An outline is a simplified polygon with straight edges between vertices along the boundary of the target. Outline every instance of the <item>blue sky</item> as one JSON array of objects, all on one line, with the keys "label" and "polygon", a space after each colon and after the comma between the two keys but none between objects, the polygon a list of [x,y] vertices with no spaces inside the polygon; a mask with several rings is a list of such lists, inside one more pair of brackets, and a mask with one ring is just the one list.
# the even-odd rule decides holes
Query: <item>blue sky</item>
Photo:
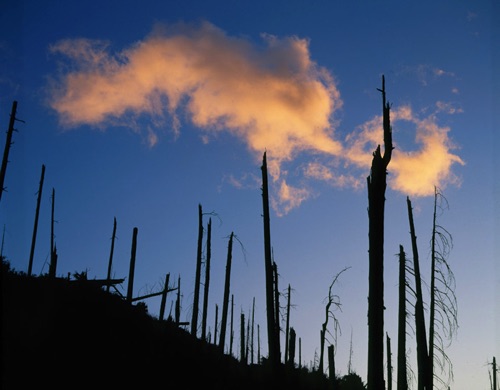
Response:
[{"label": "blue sky", "polygon": [[[33,272],[37,274],[48,272],[51,190],[56,189],[55,238],[59,256],[58,275],[87,270],[90,278],[106,277],[114,216],[118,224],[112,275],[127,278],[133,227],[139,228],[134,296],[160,290],[166,272],[181,279],[183,319],[191,319],[196,257],[198,203],[203,206],[205,226],[212,217],[212,273],[209,324],[213,324],[216,303],[221,307],[228,237],[233,231],[239,240],[233,249],[232,288],[237,312],[249,313],[254,296],[264,355],[266,351],[262,209],[260,168],[263,151],[268,150],[271,182],[271,239],[283,293],[290,283],[292,294],[291,324],[302,340],[302,362],[310,366],[319,352],[319,337],[329,285],[337,273],[349,266],[334,288],[342,303],[336,360],[338,374],[346,375],[352,331],[352,368],[366,381],[368,264],[368,227],[366,182],[373,150],[382,141],[380,129],[382,74],[386,79],[387,98],[392,105],[393,138],[396,148],[389,169],[386,198],[385,281],[385,329],[396,346],[397,324],[398,251],[401,244],[412,257],[405,197],[412,199],[424,280],[430,281],[429,241],[431,237],[434,184],[446,195],[449,206],[438,219],[454,238],[449,261],[455,275],[459,329],[447,351],[454,365],[453,389],[489,389],[488,362],[500,354],[500,306],[498,157],[493,154],[498,143],[498,68],[499,6],[487,1],[394,2],[278,1],[151,1],[144,2],[4,1],[0,7],[0,121],[7,129],[12,102],[18,100],[17,124],[0,207],[0,222],[5,229],[3,251],[16,269],[27,270],[38,184],[43,163],[46,171]],[[409,358],[415,361],[415,338],[408,339]],[[147,300],[149,311],[157,316],[159,300]]]}]

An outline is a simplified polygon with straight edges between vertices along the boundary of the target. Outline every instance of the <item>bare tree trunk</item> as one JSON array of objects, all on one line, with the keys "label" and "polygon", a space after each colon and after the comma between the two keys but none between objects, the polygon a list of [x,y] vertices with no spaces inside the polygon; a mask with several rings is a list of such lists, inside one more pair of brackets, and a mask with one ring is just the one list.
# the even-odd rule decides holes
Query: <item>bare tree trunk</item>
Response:
[{"label": "bare tree trunk", "polygon": [[251,337],[251,358],[250,360],[251,364],[254,364],[254,333],[255,313],[255,297],[253,298],[252,313],[252,318]]},{"label": "bare tree trunk", "polygon": [[385,151],[383,157],[379,145],[373,154],[371,174],[367,179],[369,204],[368,212],[369,216],[369,287],[368,320],[368,373],[367,378],[368,390],[379,390],[384,389],[384,342],[384,280],[383,276],[384,270],[384,214],[387,167],[391,159],[392,151],[392,131],[390,123],[390,105],[386,103],[385,86],[385,80],[382,76],[382,82],[383,116],[384,145]]},{"label": "bare tree trunk", "polygon": [[217,344],[218,326],[218,306],[216,303],[215,308],[215,316],[214,333],[214,342],[215,346]]},{"label": "bare tree trunk", "polygon": [[180,303],[181,279],[179,275],[178,280],[178,284],[177,297],[175,307],[175,321],[177,326],[179,326],[180,322],[180,310],[181,308]]},{"label": "bare tree trunk", "polygon": [[220,339],[219,348],[224,352],[226,329],[227,323],[228,309],[229,303],[230,281],[231,268],[232,258],[232,254],[233,238],[234,234],[231,232],[228,245],[227,260],[226,266],[225,283],[223,302],[222,320],[221,324]]},{"label": "bare tree trunk", "polygon": [[[116,218],[115,216],[114,220],[111,246],[110,255],[108,265],[107,276],[107,280],[111,280],[112,263],[114,250],[114,246],[116,235],[116,229],[117,225]],[[106,290],[108,292],[109,292],[110,286],[108,283]]]},{"label": "bare tree trunk", "polygon": [[133,289],[134,276],[135,268],[136,254],[137,240],[138,228],[134,226],[133,233],[133,238],[132,243],[131,256],[129,272],[128,286],[127,295],[127,301],[130,302],[132,301]]},{"label": "bare tree trunk", "polygon": [[397,390],[408,390],[407,372],[406,349],[406,271],[406,258],[403,246],[400,244],[399,261],[399,301],[398,324],[398,353],[397,357],[398,361],[397,366]]},{"label": "bare tree trunk", "polygon": [[30,253],[28,269],[28,276],[31,276],[32,272],[33,261],[37,235],[38,222],[39,218],[39,214],[41,199],[43,187],[45,171],[45,165],[42,165],[42,169],[38,192],[36,209],[35,216],[33,233],[31,246]]},{"label": "bare tree trunk", "polygon": [[279,340],[276,340],[275,324],[273,280],[273,273],[271,249],[270,222],[268,184],[268,182],[266,151],[263,156],[263,161],[261,169],[262,173],[262,189],[263,209],[264,231],[265,270],[266,290],[266,301],[267,323],[269,361],[273,370],[276,371],[279,365],[279,357],[278,346]]},{"label": "bare tree trunk", "polygon": [[336,385],[336,377],[335,370],[336,372],[335,366],[334,349],[334,345],[329,345],[328,348],[329,371],[329,375],[330,387],[332,390],[336,390],[337,386]]},{"label": "bare tree trunk", "polygon": [[296,333],[293,327],[290,328],[289,341],[289,354],[287,364],[292,368],[296,367],[295,366],[295,361],[296,341]]},{"label": "bare tree trunk", "polygon": [[386,332],[387,353],[387,390],[392,390],[392,362],[391,345],[390,338]]},{"label": "bare tree trunk", "polygon": [[10,146],[12,145],[12,137],[14,129],[14,124],[16,120],[17,101],[13,101],[10,117],[9,125],[7,133],[6,141],[4,149],[2,164],[0,171],[0,201],[4,190],[4,180],[5,178],[7,165],[9,161],[8,159],[10,150]]},{"label": "bare tree trunk", "polygon": [[203,307],[202,322],[202,334],[201,338],[206,341],[206,333],[208,305],[209,288],[210,278],[210,273],[211,251],[211,217],[208,222],[207,231],[207,249],[205,269],[205,274],[204,297]]},{"label": "bare tree trunk", "polygon": [[429,385],[428,389],[433,389],[434,377],[434,355],[435,315],[435,302],[436,296],[435,292],[436,286],[435,279],[436,281],[436,228],[437,190],[435,189],[433,220],[433,226],[431,244],[431,274],[430,297],[429,342],[429,355],[428,367],[429,373],[428,377]]},{"label": "bare tree trunk", "polygon": [[198,207],[199,213],[199,220],[197,254],[194,295],[191,328],[191,334],[196,337],[197,332],[198,320],[199,296],[201,273],[202,251],[203,226],[202,224],[202,207],[200,203]]},{"label": "bare tree trunk", "polygon": [[290,323],[289,325],[290,319],[290,309],[291,289],[290,284],[288,285],[287,306],[286,322],[285,339],[285,355],[284,360],[285,358],[285,364],[286,364],[288,360],[289,346],[289,331]]},{"label": "bare tree trunk", "polygon": [[243,312],[241,312],[240,329],[240,359],[242,363],[247,364],[247,362],[245,354],[245,317]]},{"label": "bare tree trunk", "polygon": [[168,291],[169,291],[169,287],[168,289],[169,283],[170,274],[169,272],[166,276],[165,280],[164,289],[162,295],[162,297],[160,307],[159,320],[163,322],[164,316],[166,303]]},{"label": "bare tree trunk", "polygon": [[418,365],[417,382],[418,390],[430,389],[428,382],[429,372],[428,368],[429,358],[427,346],[427,342],[424,313],[423,298],[421,283],[421,278],[418,249],[413,217],[411,201],[407,196],[407,205],[409,218],[410,232],[411,237],[414,269],[416,302],[415,300],[415,329],[417,345],[417,367]]},{"label": "bare tree trunk", "polygon": [[51,244],[50,242],[51,248],[51,257],[49,269],[49,277],[54,278],[56,277],[57,261],[57,253],[54,242],[54,223],[55,195],[55,190],[53,187],[52,193],[52,197],[51,218]]},{"label": "bare tree trunk", "polygon": [[276,348],[277,358],[279,363],[281,359],[280,342],[280,302],[279,298],[280,296],[278,284],[279,279],[278,276],[278,271],[276,262],[273,261],[274,288],[275,318],[275,326]]},{"label": "bare tree trunk", "polygon": [[231,310],[230,329],[230,346],[229,353],[232,357],[233,348],[234,334],[233,322],[234,316],[234,296],[232,293],[231,298]]}]

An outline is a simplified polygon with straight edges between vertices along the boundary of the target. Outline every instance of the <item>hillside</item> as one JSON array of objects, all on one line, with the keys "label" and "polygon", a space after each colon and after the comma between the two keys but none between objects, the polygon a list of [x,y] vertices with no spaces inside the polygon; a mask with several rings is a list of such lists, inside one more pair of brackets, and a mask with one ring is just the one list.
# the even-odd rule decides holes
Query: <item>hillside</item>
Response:
[{"label": "hillside", "polygon": [[48,386],[52,388],[118,388],[122,386],[181,388],[189,389],[200,387],[223,389],[285,388],[290,389],[328,389],[328,381],[325,376],[302,369],[284,369],[279,379],[271,377],[265,365],[247,365],[230,356],[223,354],[214,346],[198,339],[169,321],[161,321],[149,315],[143,305],[131,305],[117,295],[109,293],[89,282],[57,278],[53,280],[45,276],[32,277],[10,270],[8,263],[2,261],[2,389],[13,389]]}]

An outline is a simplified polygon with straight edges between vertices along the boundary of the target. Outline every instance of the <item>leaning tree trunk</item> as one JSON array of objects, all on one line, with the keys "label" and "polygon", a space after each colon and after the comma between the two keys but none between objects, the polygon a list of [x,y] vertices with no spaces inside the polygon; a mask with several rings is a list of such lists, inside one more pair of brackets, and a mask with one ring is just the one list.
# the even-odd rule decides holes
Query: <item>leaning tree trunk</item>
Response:
[{"label": "leaning tree trunk", "polygon": [[197,331],[198,319],[199,297],[200,284],[201,274],[202,250],[202,238],[203,234],[202,215],[202,207],[200,203],[198,209],[199,219],[198,236],[197,253],[197,257],[195,279],[195,286],[194,293],[193,308],[191,326],[191,334],[196,336]]},{"label": "leaning tree trunk", "polygon": [[33,233],[28,267],[28,276],[31,276],[32,272],[33,261],[37,235],[38,224],[41,199],[43,187],[45,171],[45,165],[42,164],[42,169],[38,192],[36,209],[35,216]]},{"label": "leaning tree trunk", "polygon": [[220,340],[219,347],[222,351],[224,350],[225,340],[227,321],[229,301],[230,283],[230,279],[232,258],[233,232],[231,232],[228,245],[227,260],[226,266],[225,283],[223,302],[222,321],[221,320]]},{"label": "leaning tree trunk", "polygon": [[431,389],[428,385],[428,363],[429,357],[428,353],[423,301],[423,296],[422,292],[418,250],[411,203],[409,197],[407,197],[407,205],[409,218],[410,232],[412,244],[412,249],[414,266],[415,286],[416,301],[415,302],[415,329],[417,345],[417,382],[418,390]]},{"label": "leaning tree trunk", "polygon": [[211,217],[208,222],[207,231],[207,249],[205,269],[205,274],[204,297],[203,305],[202,322],[202,337],[201,335],[202,340],[206,340],[206,328],[207,324],[208,304],[209,289],[210,277],[210,272],[211,250]]},{"label": "leaning tree trunk", "polygon": [[399,297],[398,320],[398,344],[397,367],[397,390],[408,390],[407,371],[406,348],[406,269],[406,258],[403,246],[400,244],[399,261]]},{"label": "leaning tree trunk", "polygon": [[14,124],[16,120],[17,101],[13,101],[10,117],[9,125],[7,133],[6,141],[3,156],[2,164],[0,170],[0,201],[4,190],[4,182],[6,171],[7,165],[9,161],[8,158],[10,150],[10,146],[12,145],[12,137],[14,130]]},{"label": "leaning tree trunk", "polygon": [[261,169],[262,173],[262,188],[263,210],[264,232],[265,270],[266,292],[267,334],[268,332],[268,357],[273,371],[277,371],[279,364],[279,339],[276,334],[276,328],[275,319],[273,281],[273,272],[271,246],[270,225],[269,199],[268,186],[268,180],[266,151],[263,156],[263,161]]},{"label": "leaning tree trunk", "polygon": [[367,179],[369,204],[368,210],[369,218],[369,271],[368,342],[368,373],[367,378],[368,390],[379,390],[384,389],[384,289],[383,273],[384,269],[384,213],[387,167],[391,159],[392,151],[392,131],[390,123],[390,104],[386,103],[385,80],[382,76],[382,85],[383,111],[384,155],[381,155],[380,144],[373,154],[371,174]]}]

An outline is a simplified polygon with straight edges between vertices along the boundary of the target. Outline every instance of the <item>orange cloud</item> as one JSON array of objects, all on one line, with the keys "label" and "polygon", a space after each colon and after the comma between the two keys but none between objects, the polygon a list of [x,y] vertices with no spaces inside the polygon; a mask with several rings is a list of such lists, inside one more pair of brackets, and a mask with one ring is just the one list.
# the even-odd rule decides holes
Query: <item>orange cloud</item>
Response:
[{"label": "orange cloud", "polygon": [[[393,129],[393,140],[395,148],[388,169],[390,173],[389,178],[389,186],[393,189],[414,196],[431,196],[434,192],[434,185],[442,188],[451,183],[458,184],[458,179],[451,171],[452,165],[456,163],[464,165],[464,161],[458,156],[450,152],[455,148],[448,136],[449,128],[439,126],[434,113],[422,119],[415,114],[409,106],[404,106],[391,111],[391,122]],[[378,116],[360,126],[360,130],[348,136],[347,155],[349,160],[356,166],[370,168],[372,156],[369,152],[374,150],[383,138],[382,118]],[[398,123],[409,122],[415,127],[415,144],[421,147],[416,151],[406,151],[398,145]],[[442,111],[442,107],[438,106],[438,112]]]},{"label": "orange cloud", "polygon": [[[339,187],[363,188],[370,168],[373,150],[382,142],[381,117],[376,117],[359,126],[342,142],[336,139],[333,115],[342,105],[340,94],[330,73],[311,60],[308,40],[295,37],[280,38],[270,35],[262,34],[263,46],[256,45],[245,39],[230,37],[209,22],[198,25],[178,25],[158,28],[148,37],[117,53],[110,53],[108,43],[83,39],[63,40],[52,46],[51,51],[71,60],[69,69],[67,65],[52,86],[49,99],[49,106],[58,113],[61,126],[71,128],[85,124],[101,128],[117,124],[130,126],[141,132],[136,120],[145,115],[153,122],[147,127],[145,138],[152,147],[158,142],[158,129],[169,123],[176,136],[180,134],[179,113],[202,131],[202,142],[209,143],[214,132],[228,131],[243,140],[258,161],[267,150],[269,174],[275,187],[274,209],[282,216],[312,196],[310,188],[289,186],[287,166],[301,153],[310,152],[326,163],[311,162],[300,170],[306,179],[325,181]],[[411,195],[432,195],[434,185],[441,186],[456,179],[451,172],[452,164],[464,162],[451,152],[453,146],[448,138],[449,129],[439,127],[434,115],[420,120],[408,106],[393,109],[391,119],[396,132],[394,138],[396,146],[390,166],[390,187]],[[415,127],[418,151],[404,152],[397,144],[397,121],[411,122]],[[438,112],[461,112],[448,103],[437,102]]]}]

